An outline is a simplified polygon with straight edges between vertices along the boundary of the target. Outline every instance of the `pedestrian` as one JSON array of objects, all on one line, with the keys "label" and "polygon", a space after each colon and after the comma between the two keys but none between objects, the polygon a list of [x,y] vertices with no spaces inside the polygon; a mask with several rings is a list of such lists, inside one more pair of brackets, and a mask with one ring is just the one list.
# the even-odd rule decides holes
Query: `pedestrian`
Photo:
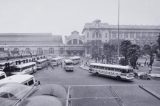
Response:
[{"label": "pedestrian", "polygon": [[151,74],[152,69],[151,65],[149,68],[149,74]]}]

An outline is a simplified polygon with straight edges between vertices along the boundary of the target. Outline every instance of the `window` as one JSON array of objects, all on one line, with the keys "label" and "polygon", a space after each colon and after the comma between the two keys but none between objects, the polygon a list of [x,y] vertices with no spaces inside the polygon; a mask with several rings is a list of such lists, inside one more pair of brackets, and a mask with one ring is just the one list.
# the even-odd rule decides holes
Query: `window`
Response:
[{"label": "window", "polygon": [[130,34],[130,38],[134,38],[134,32],[131,32]]},{"label": "window", "polygon": [[3,76],[0,76],[0,80],[1,79],[5,78],[5,75],[1,75]]},{"label": "window", "polygon": [[115,39],[116,37],[116,32],[114,30],[112,33],[112,38]]},{"label": "window", "polygon": [[108,36],[108,34],[106,32],[105,35],[106,39]]},{"label": "window", "polygon": [[87,38],[89,38],[89,32],[87,32]]},{"label": "window", "polygon": [[64,48],[60,48],[60,54],[63,54],[64,52]]},{"label": "window", "polygon": [[9,97],[8,93],[2,93],[0,96],[1,97],[5,98],[9,98]]},{"label": "window", "polygon": [[77,39],[73,39],[73,44],[77,44]]},{"label": "window", "polygon": [[33,79],[29,81],[28,84],[29,85],[33,85],[34,83]]},{"label": "window", "polygon": [[92,38],[95,38],[95,34],[94,35],[93,33]]},{"label": "window", "polygon": [[128,32],[125,32],[124,34],[124,38],[128,38]]},{"label": "window", "polygon": [[54,53],[54,48],[49,48],[49,53],[52,54]]},{"label": "window", "polygon": [[136,38],[139,39],[140,37],[140,32],[136,32]]}]

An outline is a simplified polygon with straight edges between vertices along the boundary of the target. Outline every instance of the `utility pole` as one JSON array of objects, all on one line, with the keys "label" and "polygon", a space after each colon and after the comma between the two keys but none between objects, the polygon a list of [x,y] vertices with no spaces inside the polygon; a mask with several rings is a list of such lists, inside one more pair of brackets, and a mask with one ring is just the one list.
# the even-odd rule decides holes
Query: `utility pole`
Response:
[{"label": "utility pole", "polygon": [[119,22],[120,10],[120,0],[118,0],[118,47],[117,51],[118,55],[118,62],[119,64],[120,51],[119,36]]}]

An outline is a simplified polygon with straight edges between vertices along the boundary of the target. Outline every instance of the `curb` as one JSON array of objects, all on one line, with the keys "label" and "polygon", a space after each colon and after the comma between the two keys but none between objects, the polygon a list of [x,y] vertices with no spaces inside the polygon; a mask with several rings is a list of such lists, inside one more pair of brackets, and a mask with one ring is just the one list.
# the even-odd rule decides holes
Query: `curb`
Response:
[{"label": "curb", "polygon": [[152,90],[143,86],[144,85],[139,85],[140,88],[153,96],[160,100],[160,95]]},{"label": "curb", "polygon": [[84,70],[87,70],[88,72],[89,69],[82,66],[78,66]]}]

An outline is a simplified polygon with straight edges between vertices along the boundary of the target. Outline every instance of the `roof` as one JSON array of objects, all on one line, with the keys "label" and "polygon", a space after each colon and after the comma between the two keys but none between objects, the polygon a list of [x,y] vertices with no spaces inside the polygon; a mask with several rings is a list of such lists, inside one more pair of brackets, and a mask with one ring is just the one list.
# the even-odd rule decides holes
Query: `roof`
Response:
[{"label": "roof", "polygon": [[10,83],[14,83],[12,82],[17,83],[21,83],[21,84],[26,81],[32,78],[34,78],[34,76],[33,75],[29,75],[25,74],[26,75],[13,75],[0,80],[0,84]]},{"label": "roof", "polygon": [[1,84],[0,87],[0,94],[7,93],[13,94],[16,98],[20,99],[26,95],[32,88],[32,87],[17,83],[9,83],[5,84]]},{"label": "roof", "polygon": [[73,61],[69,59],[65,59],[64,62],[67,63],[73,63]]},{"label": "roof", "polygon": [[78,56],[72,56],[74,57],[70,57],[70,59],[80,59],[80,57]]},{"label": "roof", "polygon": [[61,35],[52,35],[52,33],[0,33],[0,39],[1,43],[0,44],[2,45],[6,44],[4,45],[38,45],[42,44],[43,45],[48,44],[52,45],[50,44],[63,44],[62,37]]},{"label": "roof", "polygon": [[100,66],[105,67],[113,68],[124,69],[133,69],[129,66],[125,66],[119,65],[107,64],[95,63],[90,63],[90,65]]},{"label": "roof", "polygon": [[16,67],[21,68],[31,65],[36,64],[36,62],[28,62],[30,63],[19,64],[21,65],[16,65]]},{"label": "roof", "polygon": [[43,62],[48,60],[46,59],[40,59],[35,61],[39,62]]},{"label": "roof", "polygon": [[[95,21],[91,23],[86,23],[84,26],[84,28],[82,32],[83,32],[87,29],[100,29],[98,28],[105,29],[118,29],[118,25],[110,25],[107,23],[101,23],[100,21],[96,22],[98,21]],[[160,25],[119,25],[119,29],[143,29],[143,30],[145,29],[152,30],[150,29],[155,30],[160,30]]]}]

